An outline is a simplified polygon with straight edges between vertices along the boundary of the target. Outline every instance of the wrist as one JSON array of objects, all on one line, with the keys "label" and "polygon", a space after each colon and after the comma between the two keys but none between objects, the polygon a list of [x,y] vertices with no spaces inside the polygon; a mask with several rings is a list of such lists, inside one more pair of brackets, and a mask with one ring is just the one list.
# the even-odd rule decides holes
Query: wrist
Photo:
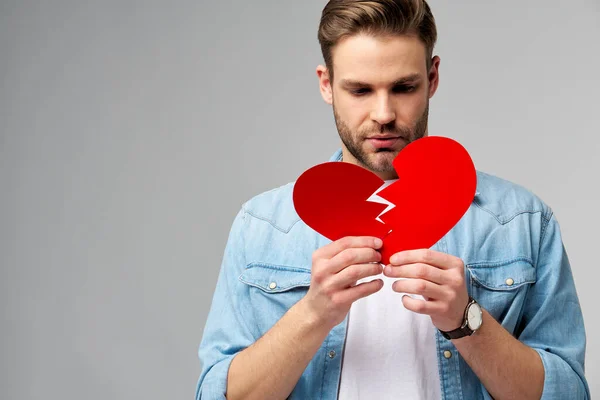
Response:
[{"label": "wrist", "polygon": [[456,329],[449,331],[440,330],[441,335],[448,340],[454,340],[473,335],[481,326],[483,321],[483,316],[481,306],[471,297],[469,297],[469,301],[465,309],[462,324]]},{"label": "wrist", "polygon": [[326,326],[325,322],[320,314],[303,298],[294,305],[290,310],[292,312],[296,315],[298,320],[304,325],[308,328],[312,330],[323,328]]}]

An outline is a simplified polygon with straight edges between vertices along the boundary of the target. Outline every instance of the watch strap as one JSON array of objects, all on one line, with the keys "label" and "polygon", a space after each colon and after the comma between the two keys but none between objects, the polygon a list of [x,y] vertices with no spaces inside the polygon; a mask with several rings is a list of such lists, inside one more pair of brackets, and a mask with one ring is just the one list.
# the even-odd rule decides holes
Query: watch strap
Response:
[{"label": "watch strap", "polygon": [[469,297],[469,301],[465,309],[464,314],[463,321],[462,325],[458,328],[450,331],[445,331],[439,330],[443,337],[449,340],[454,339],[458,339],[463,337],[473,335],[474,331],[468,327],[468,317],[467,315],[470,305],[477,302],[471,297]]}]

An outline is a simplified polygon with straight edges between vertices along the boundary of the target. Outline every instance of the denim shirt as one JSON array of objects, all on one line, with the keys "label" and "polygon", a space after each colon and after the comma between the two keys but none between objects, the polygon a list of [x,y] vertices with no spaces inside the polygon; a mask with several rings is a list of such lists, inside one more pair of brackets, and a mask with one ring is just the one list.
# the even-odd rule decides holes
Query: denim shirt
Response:
[{"label": "denim shirt", "polygon": [[[461,220],[431,248],[461,258],[465,266],[465,277],[468,293],[516,338],[539,353],[545,372],[542,399],[588,399],[590,395],[584,372],[586,339],[583,319],[569,261],[562,240],[559,225],[551,209],[536,196],[520,186],[477,170],[477,190],[471,206]],[[297,302],[307,293],[311,279],[312,253],[331,241],[307,226],[296,214],[292,199],[293,182],[258,195],[244,203],[234,219],[225,248],[221,267],[199,350],[201,369],[195,399],[210,400],[225,399],[228,369],[233,358],[263,335]],[[335,400],[338,395],[348,316],[344,321],[332,329],[308,365],[288,398],[294,400]],[[442,397],[447,400],[492,398],[480,381],[461,356],[451,341],[444,339],[436,329],[435,338]],[[340,161],[342,152],[339,148],[329,161]]]}]

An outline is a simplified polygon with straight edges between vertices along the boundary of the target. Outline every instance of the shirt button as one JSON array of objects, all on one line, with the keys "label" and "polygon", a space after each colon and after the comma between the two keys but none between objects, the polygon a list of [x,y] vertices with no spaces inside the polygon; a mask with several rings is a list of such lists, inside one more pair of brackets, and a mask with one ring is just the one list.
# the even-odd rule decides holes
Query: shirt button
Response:
[{"label": "shirt button", "polygon": [[275,289],[277,286],[276,282],[272,282],[269,284],[269,288],[271,289]]},{"label": "shirt button", "polygon": [[509,278],[505,281],[508,286],[512,286],[514,284],[514,280],[511,278]]},{"label": "shirt button", "polygon": [[336,353],[334,350],[331,350],[328,355],[330,359],[333,359],[335,357]]},{"label": "shirt button", "polygon": [[452,355],[451,351],[446,350],[445,352],[444,350],[444,354],[443,352],[445,358],[448,359],[449,359],[453,356]]}]

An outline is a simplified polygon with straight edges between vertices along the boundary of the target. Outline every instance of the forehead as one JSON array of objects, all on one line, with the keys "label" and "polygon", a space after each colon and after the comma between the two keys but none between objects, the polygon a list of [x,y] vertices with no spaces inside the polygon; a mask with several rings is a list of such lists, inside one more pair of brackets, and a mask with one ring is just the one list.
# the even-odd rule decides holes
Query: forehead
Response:
[{"label": "forehead", "polygon": [[364,34],[358,34],[341,39],[332,50],[332,58],[335,80],[339,82],[339,78],[354,79],[372,82],[387,82],[395,80],[403,76],[413,74],[419,74],[426,78],[426,52],[424,44],[414,35],[376,36]]}]

